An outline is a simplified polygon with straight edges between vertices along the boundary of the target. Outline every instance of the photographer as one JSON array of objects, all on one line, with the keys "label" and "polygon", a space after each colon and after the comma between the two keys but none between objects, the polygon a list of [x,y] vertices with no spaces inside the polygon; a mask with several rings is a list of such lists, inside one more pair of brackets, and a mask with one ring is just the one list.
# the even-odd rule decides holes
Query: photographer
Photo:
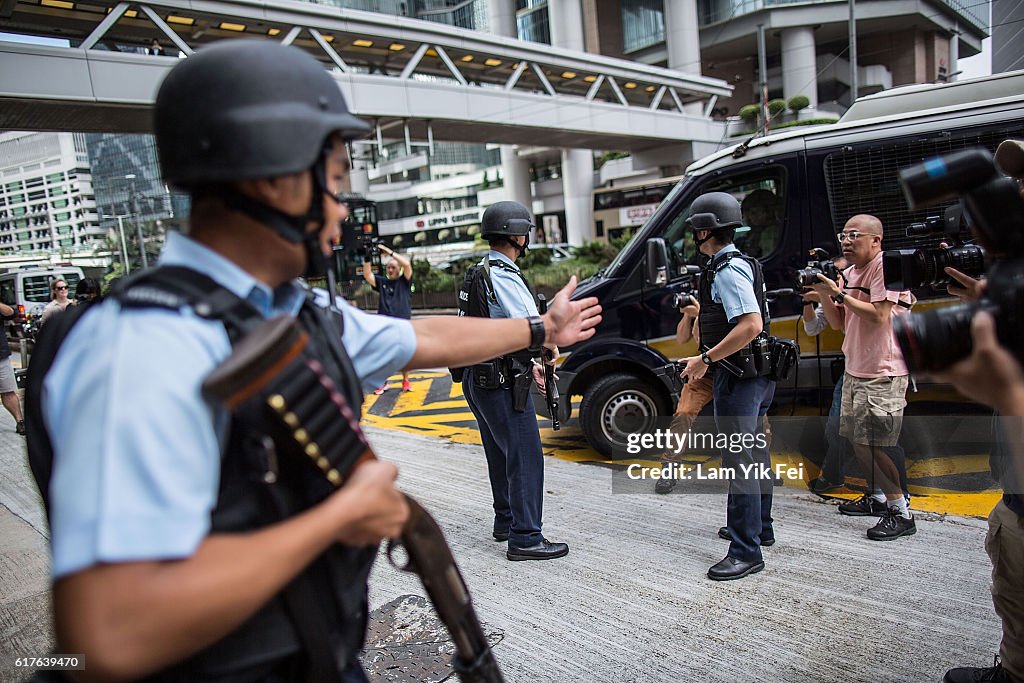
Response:
[{"label": "photographer", "polygon": [[[413,269],[410,260],[392,250],[384,244],[379,244],[375,247],[389,258],[385,267],[386,278],[382,281],[375,276],[372,269],[371,252],[365,254],[362,272],[364,280],[379,293],[378,314],[407,320],[411,319],[411,286]],[[407,370],[402,370],[402,390],[406,392],[411,391]],[[382,394],[389,388],[386,379],[384,384],[373,392],[378,395]]]},{"label": "photographer", "polygon": [[947,683],[965,683],[975,681],[1024,681],[1024,500],[1020,487],[1024,462],[1021,425],[1024,414],[1024,371],[1013,355],[997,339],[994,319],[987,312],[979,312],[973,319],[971,329],[973,348],[971,355],[936,377],[952,384],[966,396],[996,409],[998,413],[996,442],[990,461],[992,473],[1004,490],[1003,496],[990,513],[985,547],[992,563],[992,604],[1002,623],[1002,640],[996,664],[988,668],[958,668],[948,671],[943,680]]},{"label": "photographer", "polygon": [[[994,608],[1002,623],[1002,639],[995,666],[984,668],[967,667],[948,670],[943,679],[946,683],[965,683],[977,681],[1009,682],[1024,681],[1024,533],[1024,496],[1020,485],[1024,480],[1024,432],[1021,419],[1024,415],[1024,371],[1016,358],[999,340],[996,334],[996,320],[987,312],[979,311],[971,319],[972,352],[968,356],[937,375],[936,379],[951,383],[965,396],[996,409],[995,442],[990,460],[991,473],[1005,493],[990,513],[985,547],[992,563],[992,596]],[[1024,142],[1008,140],[1000,144],[994,161],[1004,173],[1016,178],[1024,177]],[[986,293],[986,280],[971,278],[950,266],[945,271],[958,285],[950,285],[947,291],[965,301],[976,301]]]},{"label": "photographer", "polygon": [[[809,488],[813,493],[822,494],[845,486],[846,467],[852,456],[849,441],[839,434],[840,413],[845,375],[840,375],[834,389],[825,430],[827,450],[822,462],[820,475],[808,483]],[[802,317],[805,332],[810,336],[818,336],[829,325],[821,302],[824,295],[821,290],[828,286],[821,283],[816,288],[812,286],[801,293],[804,303]],[[905,463],[905,454],[903,448],[897,444],[883,449],[894,463]],[[845,287],[845,272],[850,264],[843,256],[838,256],[832,261]],[[909,501],[908,486],[904,475],[899,484],[905,496]],[[905,464],[897,464],[897,469],[901,472],[905,472]],[[845,367],[845,359],[841,357],[836,362]]]},{"label": "photographer", "polygon": [[[670,428],[673,434],[683,434],[689,431],[696,417],[713,398],[712,375],[710,371],[700,379],[691,379],[684,384]],[[683,315],[676,328],[675,337],[679,344],[684,345],[694,338],[700,343],[698,320],[701,305],[691,296],[687,295],[678,310]],[[659,494],[667,494],[676,487],[678,479],[665,477],[658,480],[655,485],[655,492]],[[664,452],[661,457],[662,470],[666,464],[680,462],[682,453],[672,453]]]},{"label": "photographer", "polygon": [[857,516],[881,515],[881,520],[866,534],[873,540],[889,540],[916,533],[916,525],[900,485],[905,479],[905,462],[894,463],[883,448],[895,445],[900,433],[909,373],[893,334],[893,316],[908,312],[913,302],[911,293],[886,290],[882,266],[883,228],[880,219],[861,213],[850,218],[837,236],[845,258],[854,266],[846,271],[847,285],[843,289],[824,275],[818,276],[823,284],[813,286],[820,296],[823,312],[830,325],[846,333],[842,348],[846,358],[839,433],[853,443],[854,453],[872,484],[872,489],[857,501],[840,504],[839,511],[843,514]]}]

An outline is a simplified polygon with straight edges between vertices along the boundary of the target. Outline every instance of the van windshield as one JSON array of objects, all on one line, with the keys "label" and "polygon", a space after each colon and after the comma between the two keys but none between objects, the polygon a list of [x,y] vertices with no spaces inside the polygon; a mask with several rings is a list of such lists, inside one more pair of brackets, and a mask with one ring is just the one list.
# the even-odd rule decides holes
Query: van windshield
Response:
[{"label": "van windshield", "polygon": [[49,287],[50,279],[48,275],[29,276],[23,279],[23,291],[25,300],[34,303],[47,303],[51,300]]},{"label": "van windshield", "polygon": [[[660,214],[669,210],[675,198],[682,192],[684,187],[690,185],[693,177],[685,177],[676,183],[669,193],[665,196],[657,210],[645,221],[644,226],[659,219]],[[622,248],[609,265],[600,272],[614,274],[626,258],[628,253],[638,248],[637,246],[642,240],[637,237],[643,234],[644,230],[643,226],[636,231],[633,237],[624,248]]]},{"label": "van windshield", "polygon": [[[735,230],[734,244],[743,252],[753,257],[763,259],[776,251],[781,243],[785,214],[786,186],[784,169],[779,166],[770,166],[707,181],[692,198],[711,191],[728,193],[740,202],[743,224]],[[672,279],[685,275],[682,266],[700,264],[703,260],[699,255],[692,231],[686,225],[692,203],[676,208],[677,213],[662,235],[670,251],[670,275]]]}]

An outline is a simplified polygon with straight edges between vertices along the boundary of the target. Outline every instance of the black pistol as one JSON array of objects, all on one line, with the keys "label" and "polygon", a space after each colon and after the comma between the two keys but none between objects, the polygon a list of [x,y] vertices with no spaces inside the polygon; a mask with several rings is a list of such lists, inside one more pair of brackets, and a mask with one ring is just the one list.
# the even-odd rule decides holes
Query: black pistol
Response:
[{"label": "black pistol", "polygon": [[[554,365],[548,362],[554,360],[554,353],[549,349],[543,348],[542,358],[545,375],[545,390],[546,400],[553,430],[557,432],[560,428],[559,413],[559,394],[557,385],[554,375]],[[539,311],[543,316],[547,311],[547,301],[544,294],[538,294],[538,303]]]}]

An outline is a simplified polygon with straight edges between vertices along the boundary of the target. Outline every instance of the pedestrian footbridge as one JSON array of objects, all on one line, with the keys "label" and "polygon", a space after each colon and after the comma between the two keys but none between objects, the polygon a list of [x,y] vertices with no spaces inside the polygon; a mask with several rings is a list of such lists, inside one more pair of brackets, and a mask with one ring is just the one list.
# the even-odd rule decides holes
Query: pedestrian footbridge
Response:
[{"label": "pedestrian footbridge", "polygon": [[[720,142],[725,128],[707,116],[719,96],[729,96],[732,87],[719,80],[613,58],[490,35],[419,20],[293,1],[217,0],[162,0],[111,5],[84,0],[0,0],[0,31],[68,40],[68,47],[0,42],[0,129],[120,132],[148,132],[151,107],[159,81],[175,62],[214,40],[250,38],[276,40],[308,50],[331,71],[355,113],[377,123],[377,137],[515,144],[640,151],[684,141]],[[156,39],[163,54],[147,53]]]}]

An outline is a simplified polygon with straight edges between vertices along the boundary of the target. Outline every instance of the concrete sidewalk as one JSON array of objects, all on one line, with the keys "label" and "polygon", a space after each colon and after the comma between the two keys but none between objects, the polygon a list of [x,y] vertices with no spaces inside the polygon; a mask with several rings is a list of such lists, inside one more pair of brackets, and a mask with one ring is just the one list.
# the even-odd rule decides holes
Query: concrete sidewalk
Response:
[{"label": "concrete sidewalk", "polygon": [[[715,535],[725,516],[725,498],[711,495],[612,495],[609,469],[548,459],[545,531],[550,539],[571,544],[569,557],[554,561],[510,563],[504,557],[505,544],[492,541],[490,495],[482,449],[394,431],[369,430],[378,454],[401,465],[401,485],[438,518],[470,587],[479,616],[501,639],[494,648],[509,683],[544,681],[630,682],[691,681],[866,681],[936,681],[953,665],[988,665],[1001,637],[988,592],[990,567],[982,547],[986,525],[982,520],[918,518],[918,535],[889,543],[869,542],[863,533],[872,520],[839,516],[833,506],[809,494],[776,498],[776,545],[765,550],[767,566],[764,572],[740,581],[715,584],[704,577],[707,568],[725,555],[727,545]],[[45,527],[25,465],[22,441],[7,414],[0,415],[0,569],[0,656],[46,653],[51,645]],[[407,594],[425,595],[417,579],[394,570],[381,558],[371,579],[371,603],[375,609]],[[22,674],[0,667],[0,681],[22,679]]]}]

